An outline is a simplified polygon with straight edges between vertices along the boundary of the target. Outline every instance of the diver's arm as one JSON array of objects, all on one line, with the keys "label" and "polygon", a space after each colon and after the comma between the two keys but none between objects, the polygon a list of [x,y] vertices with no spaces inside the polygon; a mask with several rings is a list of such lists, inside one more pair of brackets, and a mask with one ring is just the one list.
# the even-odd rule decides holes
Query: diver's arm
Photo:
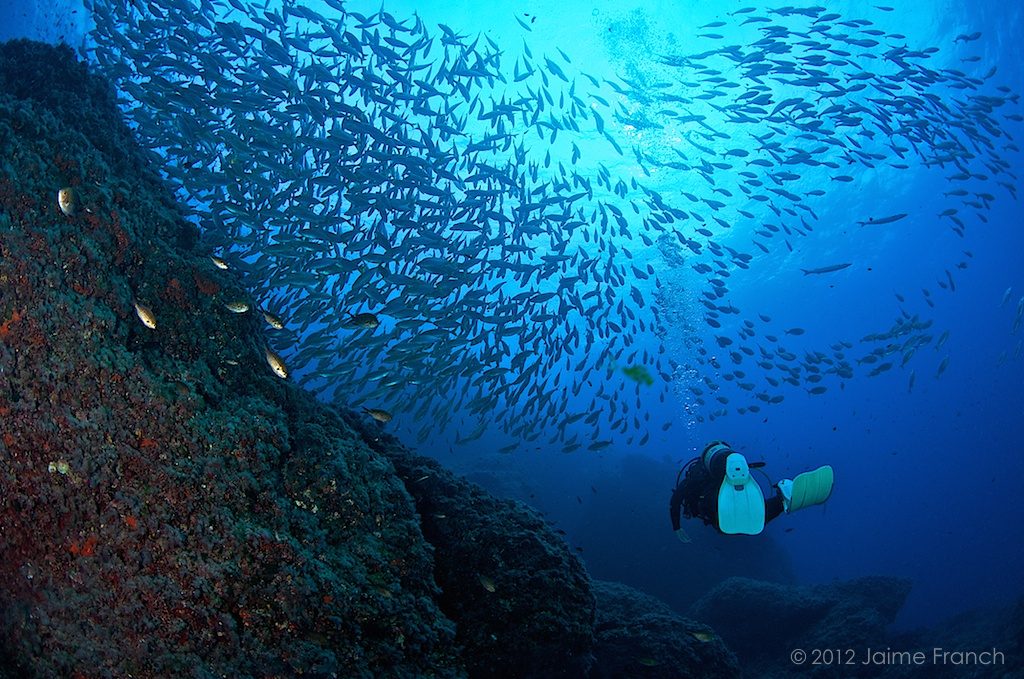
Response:
[{"label": "diver's arm", "polygon": [[683,485],[679,484],[674,488],[670,501],[670,517],[673,530],[679,540],[685,543],[690,543],[690,538],[681,527],[680,520],[681,507],[683,499]]},{"label": "diver's arm", "polygon": [[682,483],[674,488],[670,501],[670,515],[673,531],[680,529],[680,516],[683,497],[682,488]]}]

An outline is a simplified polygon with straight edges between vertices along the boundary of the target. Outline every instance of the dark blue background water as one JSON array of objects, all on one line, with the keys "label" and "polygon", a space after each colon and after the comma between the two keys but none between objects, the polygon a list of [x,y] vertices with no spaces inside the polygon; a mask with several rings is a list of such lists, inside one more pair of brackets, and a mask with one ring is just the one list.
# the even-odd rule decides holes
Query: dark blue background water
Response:
[{"label": "dark blue background water", "polygon": [[[804,326],[806,346],[823,349],[841,338],[856,344],[860,336],[887,328],[903,308],[935,320],[931,333],[951,332],[942,350],[926,347],[905,367],[869,378],[864,373],[815,398],[791,389],[783,403],[752,414],[675,427],[643,448],[616,447],[615,452],[567,455],[541,450],[498,459],[480,460],[486,441],[438,455],[476,473],[483,482],[544,507],[582,546],[592,572],[601,577],[625,577],[669,598],[674,590],[688,591],[694,568],[719,568],[724,572],[786,577],[788,567],[799,582],[823,582],[873,573],[912,577],[915,587],[899,622],[903,627],[925,624],[966,608],[1010,602],[1024,591],[1024,493],[1024,360],[1019,345],[1024,333],[1011,334],[1017,304],[1024,293],[1024,210],[1001,187],[986,224],[972,225],[963,239],[937,220],[938,194],[951,189],[942,172],[917,171],[900,174],[897,185],[858,176],[856,190],[830,191],[829,206],[820,216],[834,231],[800,244],[809,263],[855,262],[859,271],[819,278],[802,276],[794,262],[769,257],[729,299],[744,311],[768,313],[781,327]],[[711,558],[673,540],[666,508],[676,469],[714,438],[724,438],[752,459],[764,459],[774,480],[826,463],[836,468],[836,489],[828,505],[778,519],[760,537],[712,539]],[[1019,93],[1023,81],[1020,37],[1024,32],[1021,6],[990,1],[968,5],[923,3],[889,14],[870,10],[870,3],[828,3],[828,9],[876,20],[876,27],[904,33],[917,47],[936,45],[949,67],[980,75],[996,64],[999,82]],[[902,212],[911,214],[904,222],[886,226],[885,238],[866,237],[853,221]],[[722,14],[685,2],[695,24],[722,19]],[[947,268],[955,274],[955,293],[936,286]],[[957,34],[983,32],[977,43],[953,47]],[[1004,119],[1005,128],[1019,144],[1024,126]],[[665,404],[668,416],[685,423],[678,401]],[[1020,153],[1008,153],[1018,177],[1024,174]],[[928,287],[937,305],[930,310],[919,289]],[[935,377],[941,359],[949,355],[948,367],[940,378]],[[960,57],[982,55],[979,63],[959,63]],[[917,372],[913,392],[908,392],[909,370]],[[909,303],[901,305],[893,294],[901,290]],[[787,348],[799,348],[802,343],[787,337]],[[1014,289],[1005,305],[1000,304],[1007,287]],[[643,13],[655,25],[657,10]],[[755,542],[776,542],[778,551]],[[628,456],[652,459],[647,466]],[[731,9],[755,3],[729,3]]]},{"label": "dark blue background water", "polygon": [[[790,351],[819,350],[889,328],[903,309],[933,321],[930,333],[950,332],[942,350],[924,346],[907,366],[868,378],[866,368],[817,397],[787,386],[783,403],[740,416],[735,411],[709,422],[711,407],[686,409],[686,386],[699,378],[677,375],[672,397],[662,405],[649,390],[654,421],[671,420],[674,426],[641,447],[621,436],[602,452],[563,454],[554,446],[527,444],[509,456],[491,452],[510,441],[492,432],[465,446],[452,446],[453,430],[419,446],[498,492],[534,503],[565,529],[595,576],[620,579],[658,594],[681,608],[723,575],[740,574],[802,582],[820,582],[874,573],[912,577],[915,586],[899,624],[910,627],[980,605],[1007,603],[1024,592],[1024,388],[1023,331],[1011,334],[1018,302],[1024,295],[1024,219],[1021,204],[996,185],[984,189],[997,197],[984,223],[971,223],[962,239],[937,217],[949,170],[868,173],[853,167],[854,183],[835,186],[824,173],[806,173],[799,190],[828,189],[829,197],[817,203],[822,224],[791,253],[776,244],[771,254],[755,259],[749,272],[731,279],[729,300],[749,316],[761,313],[774,317],[774,328],[804,327],[806,335],[784,338]],[[700,49],[694,29],[748,3],[526,3],[392,3],[386,7],[398,16],[417,11],[428,23],[441,21],[463,32],[482,30],[513,52],[525,36],[511,14],[538,16],[528,42],[536,54],[560,47],[598,77],[625,77],[671,39],[685,52]],[[827,462],[836,469],[836,489],[828,505],[781,518],[756,537],[722,538],[691,524],[695,545],[678,544],[669,528],[667,502],[677,469],[714,438],[724,438],[753,460],[764,460],[773,481]],[[903,32],[914,47],[939,46],[933,67],[959,68],[976,76],[997,65],[993,83],[1024,91],[1022,4],[990,1],[968,3],[913,3],[889,13],[862,2],[829,3],[829,10],[873,20],[882,30]],[[7,35],[29,34],[53,41],[78,26],[78,15],[51,5],[29,13],[30,3],[7,4]],[[691,296],[669,300],[712,348],[715,340],[694,300],[702,279],[688,272],[663,273],[691,289]],[[587,147],[589,167],[603,162],[625,177],[636,169],[601,146]],[[660,176],[663,191],[703,190],[691,176]],[[851,261],[851,269],[826,276],[803,276],[799,268]],[[857,220],[903,212],[910,216],[892,225],[857,227]],[[669,356],[683,364],[696,360],[691,348],[670,341]],[[1021,143],[1024,125],[1001,118],[1003,129]],[[953,43],[958,34],[982,31],[981,39],[965,45]],[[1005,152],[1017,176],[1024,174],[1021,153]],[[955,293],[938,287],[948,268],[956,279]],[[638,255],[663,270],[656,248]],[[727,42],[743,38],[731,25],[719,29]],[[398,417],[393,428],[407,436],[416,428]],[[935,308],[927,307],[920,288],[929,288]],[[657,339],[640,336],[637,341],[655,350]],[[633,143],[655,143],[619,129]],[[936,379],[940,362],[948,355],[948,369]],[[737,401],[742,394],[725,386],[722,391]],[[912,392],[907,388],[911,369],[917,374]],[[976,64],[959,60],[973,55],[982,57]]]}]

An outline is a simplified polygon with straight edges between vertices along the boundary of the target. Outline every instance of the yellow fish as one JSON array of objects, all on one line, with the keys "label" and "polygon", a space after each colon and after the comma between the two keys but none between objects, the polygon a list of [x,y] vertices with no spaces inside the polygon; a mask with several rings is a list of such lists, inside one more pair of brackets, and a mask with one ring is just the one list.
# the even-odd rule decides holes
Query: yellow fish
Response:
[{"label": "yellow fish", "polygon": [[219,269],[224,270],[228,270],[229,266],[226,261],[219,257],[215,256],[210,257],[215,266]]},{"label": "yellow fish", "polygon": [[147,307],[135,302],[133,306],[138,317],[147,328],[156,330],[157,324],[155,316],[151,310]]},{"label": "yellow fish", "polygon": [[364,408],[362,409],[375,420],[383,424],[389,422],[393,417],[391,413],[385,410],[377,408]]},{"label": "yellow fish", "polygon": [[654,380],[645,366],[630,366],[622,369],[622,372],[631,379],[639,383],[649,386],[654,384]]},{"label": "yellow fish", "polygon": [[284,328],[284,323],[279,317],[268,311],[262,309],[262,313],[267,323],[272,327],[279,330]]},{"label": "yellow fish", "polygon": [[703,631],[694,631],[690,634],[697,640],[705,643],[714,640],[714,635],[711,633]]},{"label": "yellow fish", "polygon": [[234,301],[225,304],[225,307],[230,311],[234,313],[244,313],[248,311],[250,307],[246,302],[242,301]]},{"label": "yellow fish", "polygon": [[58,204],[61,210],[66,216],[73,216],[77,210],[77,201],[75,193],[73,189],[69,187],[65,187],[58,191]]},{"label": "yellow fish", "polygon": [[265,354],[266,360],[269,365],[277,376],[283,379],[288,378],[288,370],[282,358],[269,348],[265,348]]},{"label": "yellow fish", "polygon": [[492,579],[487,576],[483,575],[479,575],[479,581],[486,591],[493,593],[496,591],[496,587]]}]

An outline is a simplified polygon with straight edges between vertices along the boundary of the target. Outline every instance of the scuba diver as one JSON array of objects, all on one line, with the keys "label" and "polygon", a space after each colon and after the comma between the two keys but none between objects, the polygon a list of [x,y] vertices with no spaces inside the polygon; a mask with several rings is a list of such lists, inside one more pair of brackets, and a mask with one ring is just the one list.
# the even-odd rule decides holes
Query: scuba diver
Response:
[{"label": "scuba diver", "polygon": [[830,496],[834,480],[833,469],[828,465],[773,484],[776,491],[770,499],[765,499],[760,486],[752,477],[750,470],[764,467],[764,462],[747,463],[746,459],[723,441],[712,441],[705,448],[702,454],[687,463],[679,473],[670,501],[670,514],[673,530],[681,541],[690,543],[690,538],[680,526],[680,511],[685,518],[699,518],[725,534],[740,534],[755,535],[761,533],[765,524],[784,512],[791,513],[805,507],[824,503]]}]

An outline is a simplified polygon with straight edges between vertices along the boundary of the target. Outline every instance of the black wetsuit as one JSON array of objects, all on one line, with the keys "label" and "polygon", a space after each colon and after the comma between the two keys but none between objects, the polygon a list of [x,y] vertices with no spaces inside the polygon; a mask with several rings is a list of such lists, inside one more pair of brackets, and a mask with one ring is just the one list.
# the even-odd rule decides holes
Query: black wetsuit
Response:
[{"label": "black wetsuit", "polygon": [[[698,518],[720,530],[718,522],[718,494],[725,477],[725,468],[728,455],[735,451],[725,449],[715,453],[711,456],[710,471],[705,467],[701,458],[697,458],[686,466],[686,477],[674,488],[670,502],[670,514],[673,530],[680,530],[680,513],[687,518]],[[782,494],[777,490],[772,497],[765,500],[765,523],[782,514],[784,507]]]}]

